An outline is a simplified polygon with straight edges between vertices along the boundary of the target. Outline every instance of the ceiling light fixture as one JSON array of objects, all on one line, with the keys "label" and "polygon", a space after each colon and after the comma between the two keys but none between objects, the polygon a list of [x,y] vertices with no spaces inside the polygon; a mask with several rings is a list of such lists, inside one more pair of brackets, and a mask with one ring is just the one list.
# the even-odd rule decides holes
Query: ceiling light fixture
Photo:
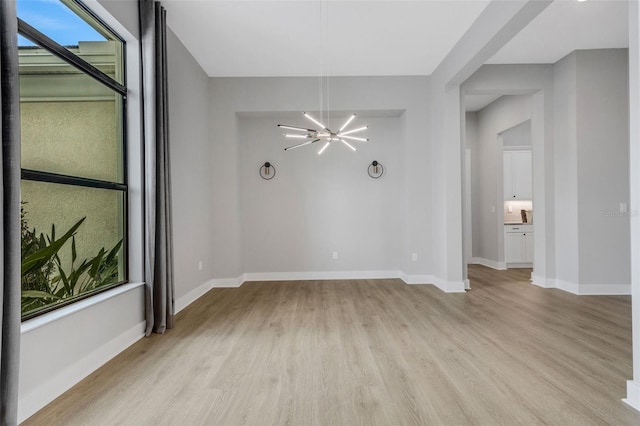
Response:
[{"label": "ceiling light fixture", "polygon": [[323,153],[332,142],[340,142],[353,151],[356,151],[356,148],[345,140],[346,139],[362,142],[368,142],[370,139],[351,136],[348,135],[368,129],[368,125],[359,128],[343,131],[356,117],[355,113],[352,114],[338,131],[334,132],[322,123],[307,113],[303,112],[304,116],[318,126],[320,129],[316,130],[303,128],[295,126],[277,124],[279,128],[306,132],[306,134],[296,134],[284,133],[285,138],[304,139],[313,139],[285,148],[285,151],[304,146],[320,141],[326,142],[318,152],[319,155]]},{"label": "ceiling light fixture", "polygon": [[[279,128],[293,131],[301,133],[284,133],[286,139],[300,139],[305,140],[300,143],[284,148],[285,151],[313,144],[320,141],[324,143],[317,155],[321,155],[331,144],[340,142],[353,151],[357,149],[347,141],[369,142],[369,138],[355,137],[350,135],[366,130],[368,126],[347,130],[347,128],[356,117],[355,113],[351,114],[340,128],[335,132],[329,129],[325,122],[331,127],[331,121],[329,109],[330,99],[330,81],[325,68],[325,58],[327,41],[327,37],[329,33],[328,21],[329,9],[329,0],[319,0],[320,12],[318,15],[320,18],[320,38],[321,40],[318,58],[320,62],[319,91],[320,109],[320,118],[317,119],[306,112],[301,113],[318,128],[312,129],[296,126],[277,124]],[[326,116],[323,117],[324,108],[325,86],[326,79]]]}]

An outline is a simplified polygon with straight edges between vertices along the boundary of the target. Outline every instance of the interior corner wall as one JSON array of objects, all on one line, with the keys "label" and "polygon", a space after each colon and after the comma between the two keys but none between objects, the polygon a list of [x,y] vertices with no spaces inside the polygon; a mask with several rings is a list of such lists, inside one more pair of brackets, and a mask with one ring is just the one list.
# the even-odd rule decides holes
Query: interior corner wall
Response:
[{"label": "interior corner wall", "polygon": [[630,290],[630,229],[628,212],[621,211],[620,203],[627,204],[629,199],[629,170],[628,166],[629,144],[628,58],[626,49],[577,50],[554,64],[554,78],[556,205],[556,226],[557,266],[556,287],[579,294],[628,294]]},{"label": "interior corner wall", "polygon": [[170,132],[170,146],[174,263],[175,296],[179,309],[191,301],[183,301],[188,294],[212,279],[214,275],[214,267],[213,242],[215,233],[212,221],[214,201],[211,187],[213,180],[214,160],[210,132],[210,113],[209,78],[173,32],[169,28],[167,36],[168,73]]},{"label": "interior corner wall", "polygon": [[626,287],[630,285],[630,226],[628,208],[620,210],[620,203],[629,204],[629,114],[628,49],[601,49],[597,50],[581,50],[576,52],[577,115],[576,120],[577,137],[578,219],[579,247],[579,286],[603,285]]},{"label": "interior corner wall", "polygon": [[559,282],[578,283],[579,279],[578,261],[579,257],[578,209],[577,134],[576,124],[577,108],[576,65],[576,54],[573,52],[554,64],[554,125],[555,155],[554,162],[556,179],[555,190],[555,217],[556,229],[555,240],[557,257],[556,262],[556,278]]},{"label": "interior corner wall", "polygon": [[476,170],[476,179],[472,187],[472,213],[474,220],[473,233],[472,237],[475,249],[473,257],[484,259],[496,264],[504,263],[504,246],[502,242],[504,229],[503,222],[503,205],[501,201],[502,163],[502,147],[498,142],[498,134],[532,118],[532,95],[513,95],[500,98],[476,113],[477,119],[477,145],[476,154],[473,158],[472,169]]},{"label": "interior corner wall", "polygon": [[471,204],[469,207],[471,211],[471,231],[472,236],[471,241],[471,258],[479,257],[481,240],[473,237],[473,230],[480,228],[481,224],[479,215],[474,214],[475,207],[474,200],[474,196],[479,190],[478,185],[480,172],[482,168],[477,158],[478,152],[478,120],[477,112],[466,112],[465,117],[465,147],[470,150],[471,157],[470,161],[471,167],[471,173],[470,180],[471,186],[470,190]]},{"label": "interior corner wall", "polygon": [[[214,173],[211,190],[219,207],[214,210],[215,227],[214,251],[227,259],[220,269],[214,269],[215,276],[246,273],[264,277],[301,276],[290,273],[329,273],[391,270],[421,279],[430,274],[432,263],[431,240],[431,149],[429,135],[429,86],[427,77],[332,77],[330,84],[330,108],[335,120],[343,121],[349,112],[358,111],[362,117],[362,124],[372,123],[367,135],[372,140],[356,152],[344,151],[344,146],[333,146],[318,158],[317,148],[309,147],[283,152],[286,142],[276,124],[309,125],[301,115],[302,111],[316,112],[320,106],[318,78],[212,78],[211,85]],[[273,181],[262,181],[257,172],[264,161],[272,161],[278,173]],[[367,176],[367,167],[373,159],[385,165],[385,176],[376,181]],[[410,260],[412,252],[417,254],[417,261]],[[332,259],[333,250],[338,252],[338,259]]]}]

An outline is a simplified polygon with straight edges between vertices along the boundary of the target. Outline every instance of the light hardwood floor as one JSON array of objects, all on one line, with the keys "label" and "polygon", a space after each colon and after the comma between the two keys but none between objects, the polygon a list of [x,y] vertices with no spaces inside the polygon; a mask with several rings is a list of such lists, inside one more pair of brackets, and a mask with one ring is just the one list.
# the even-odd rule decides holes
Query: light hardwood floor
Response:
[{"label": "light hardwood floor", "polygon": [[214,289],[178,315],[176,328],[163,335],[144,338],[28,420],[27,425],[316,425],[388,425],[421,424],[429,425],[604,424],[640,424],[640,413],[623,404],[626,380],[632,377],[631,362],[630,297],[575,296],[558,290],[544,290],[529,284],[530,270],[497,271],[474,265],[470,269],[472,289],[465,294],[446,294],[429,285],[408,286],[397,280],[377,280],[247,283],[237,289]]}]

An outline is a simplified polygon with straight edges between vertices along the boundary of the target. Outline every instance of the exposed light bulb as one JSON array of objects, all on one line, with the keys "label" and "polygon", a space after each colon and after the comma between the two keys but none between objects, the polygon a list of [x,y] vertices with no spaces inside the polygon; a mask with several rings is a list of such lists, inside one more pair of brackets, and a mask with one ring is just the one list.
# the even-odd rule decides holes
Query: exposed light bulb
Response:
[{"label": "exposed light bulb", "polygon": [[328,130],[325,125],[321,123],[315,119],[305,112],[303,112],[304,116],[306,117],[313,122],[319,126],[323,129],[328,131]]},{"label": "exposed light bulb", "polygon": [[330,142],[326,142],[324,146],[318,151],[318,155],[321,155],[326,149],[330,144]]},{"label": "exposed light bulb", "polygon": [[355,112],[354,114],[351,115],[339,130],[338,132],[340,132],[346,128],[349,124],[356,116]]},{"label": "exposed light bulb", "polygon": [[356,148],[349,144],[349,143],[342,139],[339,139],[340,141],[353,151],[355,152],[356,150]]},{"label": "exposed light bulb", "polygon": [[304,139],[312,138],[314,136],[307,134],[307,135],[289,134],[285,134],[283,135],[287,138]]},{"label": "exposed light bulb", "polygon": [[368,129],[368,126],[364,126],[364,127],[359,128],[344,132],[339,132],[338,136],[342,136],[351,134],[362,131]]},{"label": "exposed light bulb", "polygon": [[368,139],[362,138],[350,136],[340,135],[340,138],[344,138],[352,140],[364,142],[368,142],[370,140]]}]

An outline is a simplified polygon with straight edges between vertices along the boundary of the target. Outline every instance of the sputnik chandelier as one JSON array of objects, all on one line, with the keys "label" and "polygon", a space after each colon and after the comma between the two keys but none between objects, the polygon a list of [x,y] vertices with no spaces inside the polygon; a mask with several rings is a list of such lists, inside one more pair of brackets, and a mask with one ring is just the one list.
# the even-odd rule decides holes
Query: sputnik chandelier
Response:
[{"label": "sputnik chandelier", "polygon": [[304,116],[315,124],[319,129],[311,129],[294,126],[278,124],[278,128],[295,131],[301,133],[285,133],[284,136],[289,139],[299,139],[304,140],[303,142],[284,148],[285,151],[320,142],[325,142],[318,152],[319,156],[333,143],[340,142],[353,151],[357,151],[355,147],[349,143],[349,141],[368,142],[370,139],[353,136],[353,134],[366,130],[368,126],[347,130],[347,126],[357,117],[355,113],[351,115],[337,132],[331,130],[321,122],[317,120],[307,113],[303,112]]}]

